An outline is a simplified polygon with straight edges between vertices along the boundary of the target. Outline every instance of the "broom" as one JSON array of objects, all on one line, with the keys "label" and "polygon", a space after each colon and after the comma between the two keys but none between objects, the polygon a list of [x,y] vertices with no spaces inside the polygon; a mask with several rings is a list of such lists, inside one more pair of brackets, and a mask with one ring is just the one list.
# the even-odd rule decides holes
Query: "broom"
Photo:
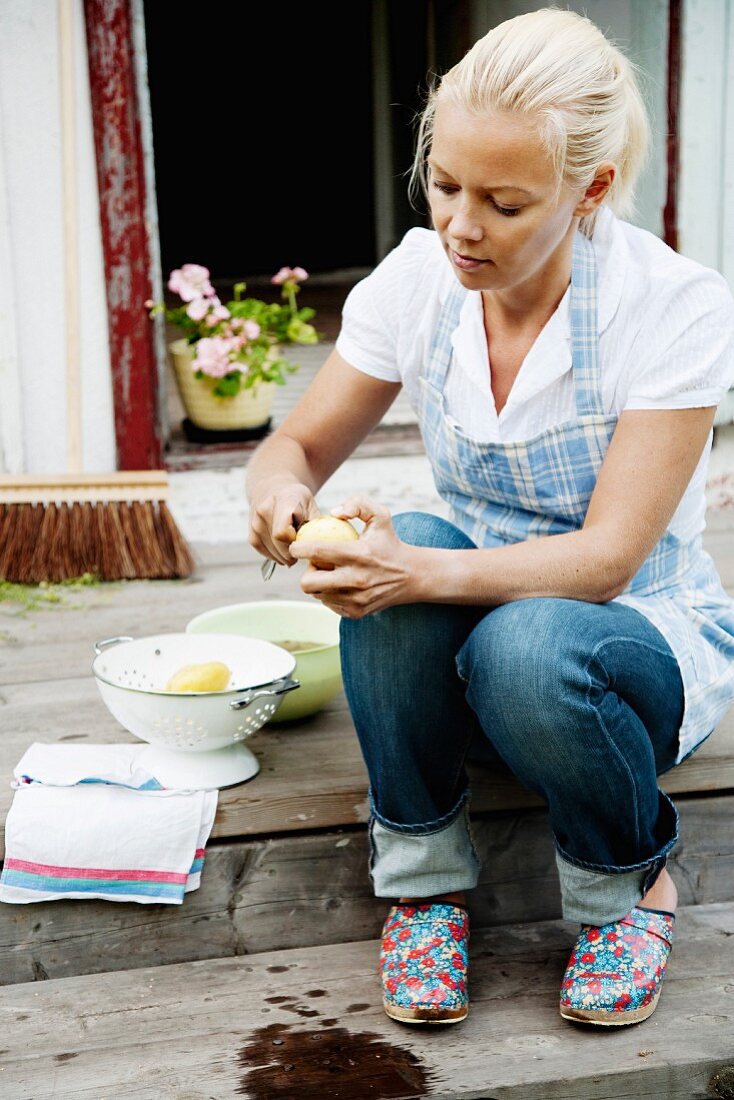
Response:
[{"label": "broom", "polygon": [[76,204],[73,23],[73,0],[59,0],[61,134],[62,144],[66,320],[67,474],[62,476],[0,475],[0,579],[20,583],[56,582],[92,573],[104,580],[171,578],[188,576],[194,569],[193,557],[166,504],[168,479],[166,471],[129,471],[104,474],[81,473],[80,317]]}]

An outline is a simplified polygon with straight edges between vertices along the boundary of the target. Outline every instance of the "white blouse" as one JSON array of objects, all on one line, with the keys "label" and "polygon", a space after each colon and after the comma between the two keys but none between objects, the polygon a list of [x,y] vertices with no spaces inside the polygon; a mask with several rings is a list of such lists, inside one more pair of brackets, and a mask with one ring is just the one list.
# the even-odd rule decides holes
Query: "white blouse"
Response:
[{"label": "white blouse", "polygon": [[[609,208],[601,207],[593,237],[599,272],[599,344],[604,412],[620,415],[623,410],[717,406],[734,381],[734,300],[722,275],[676,253],[655,235],[616,218]],[[402,383],[412,406],[416,409],[419,372],[428,355],[440,309],[456,278],[435,231],[413,227],[371,273],[352,288],[345,301],[336,350],[352,366],[379,379]],[[526,355],[499,417],[494,404],[480,290],[468,291],[452,340],[454,354],[446,385],[446,412],[466,434],[485,442],[521,441],[576,416],[571,367],[569,289]],[[693,476],[667,530],[687,540],[704,529],[706,471],[713,437],[712,432]]]}]

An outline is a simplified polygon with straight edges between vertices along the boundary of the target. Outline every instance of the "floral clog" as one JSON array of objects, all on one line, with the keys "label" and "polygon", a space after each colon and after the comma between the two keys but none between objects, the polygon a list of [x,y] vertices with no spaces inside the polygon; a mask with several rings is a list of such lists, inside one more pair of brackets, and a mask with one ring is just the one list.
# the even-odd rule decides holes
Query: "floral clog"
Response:
[{"label": "floral clog", "polygon": [[401,1022],[434,1024],[455,1023],[465,1018],[469,1009],[467,986],[469,923],[467,911],[463,906],[445,902],[418,904],[397,904],[391,908],[383,926],[379,966],[383,989],[383,1005],[388,1016]]},{"label": "floral clog", "polygon": [[561,987],[560,1012],[565,1019],[600,1025],[623,1025],[637,1023],[649,1017],[656,1008],[673,939],[674,915],[668,912],[636,906],[621,920],[598,927],[584,924],[570,957]]}]

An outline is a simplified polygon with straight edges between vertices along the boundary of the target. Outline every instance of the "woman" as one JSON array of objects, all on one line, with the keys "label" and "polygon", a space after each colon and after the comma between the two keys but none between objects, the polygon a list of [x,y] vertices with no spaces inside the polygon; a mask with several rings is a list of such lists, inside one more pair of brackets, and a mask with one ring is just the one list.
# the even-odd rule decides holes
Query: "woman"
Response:
[{"label": "woman", "polygon": [[[385,1011],[404,1022],[454,1023],[468,1014],[466,891],[477,884],[479,865],[470,833],[465,759],[478,744],[487,765],[510,771],[548,802],[565,918],[582,924],[561,985],[561,1015],[597,1025],[636,1023],[655,1011],[672,942],[677,892],[664,864],[678,837],[676,809],[656,778],[689,756],[714,729],[734,699],[734,608],[702,543],[705,480],[715,409],[734,376],[734,307],[724,279],[625,221],[648,140],[647,119],[630,64],[589,21],[570,12],[543,10],[505,22],[482,38],[431,94],[420,128],[414,176],[424,178],[434,230],[414,229],[348,296],[336,348],[294,412],[255,455],[248,471],[252,546],[283,565],[310,558],[301,588],[340,614],[344,685],[370,778],[370,875],[377,896],[395,899],[383,929],[380,964]],[[336,514],[366,522],[357,543],[293,544],[296,527],[319,512],[313,495],[387,411],[402,384],[414,404],[438,490],[451,507],[451,522],[420,512],[395,516],[369,499],[349,499]]]}]

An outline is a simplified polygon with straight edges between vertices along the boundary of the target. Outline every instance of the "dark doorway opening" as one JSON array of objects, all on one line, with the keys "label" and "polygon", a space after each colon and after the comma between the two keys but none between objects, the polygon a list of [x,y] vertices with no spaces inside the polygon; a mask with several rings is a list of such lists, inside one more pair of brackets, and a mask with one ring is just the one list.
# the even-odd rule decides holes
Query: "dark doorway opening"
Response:
[{"label": "dark doorway opening", "polygon": [[208,266],[215,281],[271,275],[282,265],[300,265],[314,273],[375,265],[371,0],[352,0],[347,4],[321,3],[265,5],[212,2],[205,7],[148,2],[144,6],[163,275],[187,261]]}]

